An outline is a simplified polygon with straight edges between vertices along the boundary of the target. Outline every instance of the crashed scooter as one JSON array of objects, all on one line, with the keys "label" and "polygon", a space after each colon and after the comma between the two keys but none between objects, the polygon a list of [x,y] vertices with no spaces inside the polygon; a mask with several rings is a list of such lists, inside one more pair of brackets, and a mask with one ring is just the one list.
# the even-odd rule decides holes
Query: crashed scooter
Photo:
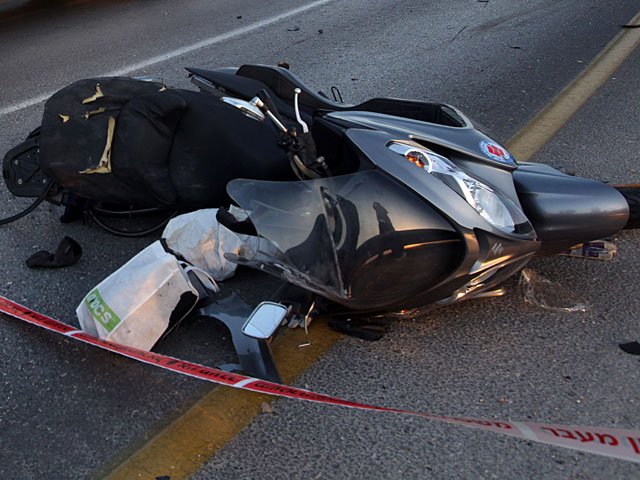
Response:
[{"label": "crashed scooter", "polygon": [[[68,204],[70,199],[85,199],[94,218],[118,206],[129,213],[154,209],[168,213],[228,205],[231,200],[245,211],[249,219],[241,221],[220,214],[219,221],[228,228],[257,236],[257,247],[227,254],[232,261],[273,275],[307,295],[297,308],[300,315],[323,314],[345,318],[414,309],[430,304],[447,305],[463,300],[504,294],[499,285],[526,266],[534,256],[557,254],[575,245],[637,226],[638,190],[620,188],[566,174],[547,165],[518,161],[503,147],[480,130],[460,110],[445,104],[377,97],[358,105],[344,104],[312,91],[286,68],[260,65],[215,70],[187,69],[200,92],[168,88],[157,82],[117,78],[82,80],[62,90],[47,101],[42,127],[5,156],[3,169],[8,188],[15,194]],[[241,360],[240,368],[254,375],[279,380],[267,345],[291,310],[286,287],[277,298],[270,298],[255,310],[233,300],[210,300],[201,313],[222,319],[231,331]]]}]

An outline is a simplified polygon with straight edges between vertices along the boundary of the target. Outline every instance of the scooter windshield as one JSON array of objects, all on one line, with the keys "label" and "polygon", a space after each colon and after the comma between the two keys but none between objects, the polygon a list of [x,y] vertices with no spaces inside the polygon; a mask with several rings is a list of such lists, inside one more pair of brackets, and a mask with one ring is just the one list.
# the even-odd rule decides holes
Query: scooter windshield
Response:
[{"label": "scooter windshield", "polygon": [[396,303],[427,288],[457,265],[464,250],[460,237],[450,223],[421,198],[378,171],[365,171],[350,175],[295,182],[277,182],[237,179],[227,185],[228,194],[246,211],[257,230],[260,239],[257,251],[242,251],[239,256],[227,255],[231,260],[265,271],[341,304],[354,308],[379,308]]}]

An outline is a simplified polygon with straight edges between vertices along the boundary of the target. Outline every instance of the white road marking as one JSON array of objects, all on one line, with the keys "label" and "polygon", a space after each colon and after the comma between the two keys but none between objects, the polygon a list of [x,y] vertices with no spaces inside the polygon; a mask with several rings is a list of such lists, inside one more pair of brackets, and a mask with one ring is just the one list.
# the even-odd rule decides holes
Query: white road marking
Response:
[{"label": "white road marking", "polygon": [[[222,34],[214,36],[196,43],[170,51],[160,55],[155,56],[134,64],[128,65],[116,70],[93,76],[123,76],[135,71],[144,69],[156,64],[217,44],[248,33],[304,12],[329,3],[334,0],[317,0],[306,5],[291,9],[279,14]],[[0,116],[2,116],[16,112],[45,101],[58,90],[55,90],[7,107],[0,108]]]}]

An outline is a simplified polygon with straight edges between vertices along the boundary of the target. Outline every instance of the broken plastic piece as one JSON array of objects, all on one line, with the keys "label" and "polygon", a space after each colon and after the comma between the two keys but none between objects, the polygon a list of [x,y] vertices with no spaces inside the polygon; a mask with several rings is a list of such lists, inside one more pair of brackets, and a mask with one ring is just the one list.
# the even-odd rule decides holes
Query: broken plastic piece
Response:
[{"label": "broken plastic piece", "polygon": [[62,120],[63,123],[67,123],[69,121],[70,117],[67,115],[59,114],[59,116]]},{"label": "broken plastic piece", "polygon": [[624,343],[623,344],[619,344],[619,347],[626,353],[633,355],[640,355],[640,344],[637,340],[632,342]]},{"label": "broken plastic piece", "polygon": [[487,291],[477,292],[478,293],[473,293],[467,298],[472,299],[493,298],[505,296],[507,294],[507,290],[503,287],[500,287],[495,289]]},{"label": "broken plastic piece", "polygon": [[582,243],[574,246],[566,252],[561,253],[561,255],[583,258],[585,258],[611,261],[617,252],[617,246],[609,239],[602,239]]},{"label": "broken plastic piece", "polygon": [[287,326],[292,329],[297,328],[303,326],[304,321],[304,317],[302,315],[296,314],[292,315],[289,321]]},{"label": "broken plastic piece", "polygon": [[115,128],[115,118],[110,115],[108,122],[107,140],[104,151],[98,164],[95,168],[91,168],[78,172],[81,174],[102,174],[111,173],[111,149]]},{"label": "broken plastic piece", "polygon": [[531,269],[527,269],[522,270],[519,284],[523,294],[525,302],[538,307],[553,311],[572,312],[585,312],[593,306],[560,284],[547,279],[542,276]]},{"label": "broken plastic piece", "polygon": [[314,317],[318,313],[315,309],[315,299],[310,306],[304,318],[303,322],[303,326],[306,334],[308,335],[308,328],[312,321]]},{"label": "broken plastic piece", "polygon": [[65,236],[58,246],[54,254],[47,251],[39,251],[29,257],[26,261],[28,268],[60,268],[72,265],[78,262],[82,254],[82,248],[77,242],[70,237]]},{"label": "broken plastic piece", "polygon": [[99,83],[97,84],[96,85],[96,90],[95,94],[87,98],[82,101],[82,104],[87,104],[95,101],[99,98],[104,97],[104,95],[102,91]]},{"label": "broken plastic piece", "polygon": [[416,320],[426,316],[431,311],[437,307],[434,305],[427,305],[425,306],[419,307],[412,309],[402,310],[386,314],[386,316],[396,319],[403,320]]},{"label": "broken plastic piece", "polygon": [[241,371],[253,376],[281,384],[281,378],[274,360],[269,341],[250,337],[244,334],[241,327],[254,310],[239,296],[233,293],[230,296],[216,300],[200,309],[201,316],[214,318],[223,323],[229,330],[240,364],[226,364],[218,367],[227,371]]}]

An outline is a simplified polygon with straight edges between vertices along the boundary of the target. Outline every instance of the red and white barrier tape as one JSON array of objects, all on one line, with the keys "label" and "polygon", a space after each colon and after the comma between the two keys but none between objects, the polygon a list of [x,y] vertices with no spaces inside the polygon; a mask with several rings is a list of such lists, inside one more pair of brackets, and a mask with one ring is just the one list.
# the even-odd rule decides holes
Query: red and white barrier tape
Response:
[{"label": "red and white barrier tape", "polygon": [[445,416],[370,405],[345,400],[297,388],[232,373],[159,354],[125,346],[96,338],[63,323],[27,308],[0,296],[0,312],[40,327],[75,339],[80,341],[145,363],[210,382],[227,386],[271,395],[363,410],[387,412],[420,417],[511,436],[538,442],[640,463],[640,431],[608,428],[563,425],[527,422],[512,422]]}]

